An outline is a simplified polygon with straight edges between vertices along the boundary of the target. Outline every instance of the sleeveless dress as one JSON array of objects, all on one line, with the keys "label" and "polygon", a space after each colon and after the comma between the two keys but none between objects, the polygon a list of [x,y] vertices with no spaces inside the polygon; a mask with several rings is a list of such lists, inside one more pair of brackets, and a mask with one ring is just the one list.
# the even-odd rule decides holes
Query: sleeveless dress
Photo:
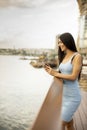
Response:
[{"label": "sleeveless dress", "polygon": [[[74,80],[75,81],[69,80],[67,80],[63,79],[63,95],[62,110],[61,117],[63,121],[70,122],[68,121],[72,120],[73,115],[77,109],[80,104],[81,100],[81,95],[79,87],[78,79]],[[61,73],[66,74],[70,74],[72,73],[73,65],[71,62],[74,57],[76,54],[75,52],[74,55],[70,58],[68,62],[64,63],[62,63],[59,65],[59,69]]]}]

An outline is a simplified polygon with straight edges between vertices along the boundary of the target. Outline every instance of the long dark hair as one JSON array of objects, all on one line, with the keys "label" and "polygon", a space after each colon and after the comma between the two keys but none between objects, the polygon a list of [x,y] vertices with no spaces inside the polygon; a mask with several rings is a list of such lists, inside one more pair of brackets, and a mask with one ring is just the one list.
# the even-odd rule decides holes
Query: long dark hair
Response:
[{"label": "long dark hair", "polygon": [[[60,39],[66,47],[70,50],[74,52],[77,52],[77,47],[76,49],[75,41],[73,37],[70,33],[64,33],[60,35],[59,35],[58,39]],[[59,46],[58,51],[58,57],[59,65],[61,63],[66,54],[63,50],[62,52]],[[80,79],[80,75],[79,73],[78,79]],[[80,73],[81,73],[81,72],[80,71]]]}]

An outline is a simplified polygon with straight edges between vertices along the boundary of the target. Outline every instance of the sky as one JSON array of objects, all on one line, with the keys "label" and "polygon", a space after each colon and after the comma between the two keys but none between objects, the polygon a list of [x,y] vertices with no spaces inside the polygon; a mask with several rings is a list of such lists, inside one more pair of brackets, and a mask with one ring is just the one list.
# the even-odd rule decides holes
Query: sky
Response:
[{"label": "sky", "polygon": [[74,37],[76,41],[77,39],[79,28],[79,13],[78,4],[76,0],[33,0],[26,0],[24,4],[23,0],[22,1],[21,3],[18,3],[18,6],[13,6],[3,7],[5,8],[0,7],[0,48],[43,48],[54,48],[56,43],[56,35],[66,32],[70,32]]}]

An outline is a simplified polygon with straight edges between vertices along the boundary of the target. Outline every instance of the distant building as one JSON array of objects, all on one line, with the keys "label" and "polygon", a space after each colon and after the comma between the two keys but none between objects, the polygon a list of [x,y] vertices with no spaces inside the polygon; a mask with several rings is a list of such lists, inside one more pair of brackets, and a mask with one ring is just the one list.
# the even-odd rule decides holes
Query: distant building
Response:
[{"label": "distant building", "polygon": [[55,52],[58,53],[58,41],[60,34],[59,34],[57,35],[56,36],[55,47]]},{"label": "distant building", "polygon": [[77,43],[78,47],[79,50],[82,54],[87,56],[87,0],[77,0],[79,7],[80,12],[79,25],[79,30],[78,39]]}]

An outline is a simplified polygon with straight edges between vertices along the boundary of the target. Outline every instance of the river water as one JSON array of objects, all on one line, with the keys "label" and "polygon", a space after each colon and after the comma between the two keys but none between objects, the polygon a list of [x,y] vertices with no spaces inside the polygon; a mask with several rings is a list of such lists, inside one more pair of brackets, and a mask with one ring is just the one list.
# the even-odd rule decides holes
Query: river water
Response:
[{"label": "river water", "polygon": [[0,56],[0,130],[30,130],[31,127],[34,121],[41,106],[49,88],[52,81],[52,77],[46,73],[44,69],[36,69],[32,67],[29,63],[31,61],[27,60],[20,60],[20,56]]}]

